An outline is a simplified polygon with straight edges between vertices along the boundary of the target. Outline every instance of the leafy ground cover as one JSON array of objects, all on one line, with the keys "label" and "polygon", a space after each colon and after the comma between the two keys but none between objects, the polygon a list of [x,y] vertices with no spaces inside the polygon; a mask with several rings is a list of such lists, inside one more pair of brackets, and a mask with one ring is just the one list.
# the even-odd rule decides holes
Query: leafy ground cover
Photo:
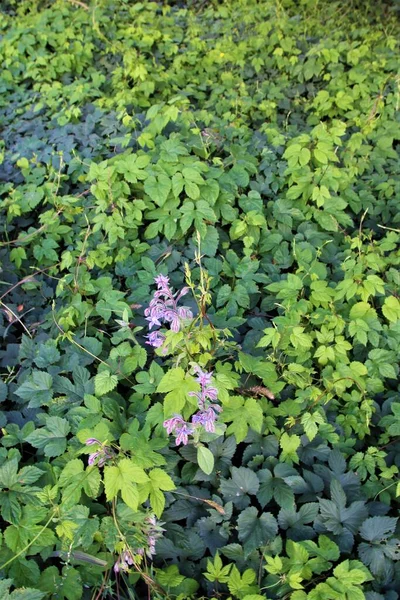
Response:
[{"label": "leafy ground cover", "polygon": [[96,2],[2,2],[0,53],[1,192],[0,291],[0,519],[0,595],[4,600],[178,598],[329,600],[397,600],[400,583],[400,528],[398,522],[400,405],[398,394],[400,339],[399,108],[400,104],[398,4],[300,0],[165,3],[100,0]]}]

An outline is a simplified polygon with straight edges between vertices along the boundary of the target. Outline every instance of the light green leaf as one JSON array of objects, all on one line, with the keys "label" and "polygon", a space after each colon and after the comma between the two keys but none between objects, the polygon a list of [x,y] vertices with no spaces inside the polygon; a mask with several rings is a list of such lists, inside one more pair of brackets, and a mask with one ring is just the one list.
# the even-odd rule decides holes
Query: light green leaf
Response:
[{"label": "light green leaf", "polygon": [[134,510],[138,509],[139,496],[137,488],[137,484],[147,483],[149,479],[144,470],[136,466],[128,459],[122,459],[117,466],[106,466],[104,469],[104,483],[107,501],[114,500],[120,490],[122,498],[127,505]]},{"label": "light green leaf", "polygon": [[322,416],[319,412],[315,412],[312,414],[307,412],[302,415],[301,422],[303,426],[306,434],[310,441],[314,439],[318,432],[318,424],[323,424],[324,420]]},{"label": "light green leaf", "polygon": [[110,372],[109,370],[105,370],[100,372],[96,375],[94,379],[95,387],[95,392],[97,396],[102,396],[113,390],[117,386],[118,382],[118,377]]},{"label": "light green leaf", "polygon": [[385,317],[391,322],[397,322],[400,318],[400,303],[398,299],[393,296],[385,298],[384,304],[382,308],[382,311]]},{"label": "light green leaf", "polygon": [[171,181],[167,175],[161,174],[156,177],[152,176],[147,177],[144,186],[145,191],[155,203],[159,206],[163,206],[168,198],[169,193],[171,189]]},{"label": "light green leaf", "polygon": [[199,466],[204,473],[208,475],[212,473],[214,466],[214,457],[212,453],[209,449],[204,446],[199,446],[197,449],[197,461]]},{"label": "light green leaf", "polygon": [[288,435],[285,431],[280,438],[280,447],[282,448],[282,452],[281,457],[283,461],[288,462],[293,462],[298,463],[299,459],[297,453],[297,449],[299,448],[301,441],[299,436],[295,435]]}]

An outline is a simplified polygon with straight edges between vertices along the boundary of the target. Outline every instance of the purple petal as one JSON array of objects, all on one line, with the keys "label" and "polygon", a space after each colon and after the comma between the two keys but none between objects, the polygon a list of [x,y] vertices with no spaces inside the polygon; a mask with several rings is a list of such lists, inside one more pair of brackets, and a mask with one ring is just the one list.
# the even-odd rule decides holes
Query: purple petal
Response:
[{"label": "purple petal", "polygon": [[85,443],[85,445],[90,446],[90,445],[94,445],[96,444],[101,445],[101,443],[98,439],[94,438],[88,438]]},{"label": "purple petal", "polygon": [[154,278],[154,280],[158,287],[162,289],[168,287],[169,283],[169,279],[168,277],[161,274]]}]

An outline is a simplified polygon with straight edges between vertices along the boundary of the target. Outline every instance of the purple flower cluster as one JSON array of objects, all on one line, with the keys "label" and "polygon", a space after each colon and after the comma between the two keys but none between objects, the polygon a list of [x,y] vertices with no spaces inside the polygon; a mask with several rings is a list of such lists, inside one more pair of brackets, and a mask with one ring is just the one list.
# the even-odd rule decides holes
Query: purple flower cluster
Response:
[{"label": "purple flower cluster", "polygon": [[[160,274],[154,279],[157,285],[157,289],[149,305],[145,310],[145,315],[146,319],[149,323],[149,329],[151,330],[153,326],[160,326],[164,323],[170,323],[171,331],[178,332],[180,329],[182,320],[194,318],[191,310],[187,307],[178,307],[178,300],[189,292],[189,288],[185,287],[174,294],[169,285],[169,278]],[[161,347],[165,340],[165,335],[158,331],[154,331],[146,336],[147,340],[146,343],[156,348]]]},{"label": "purple flower cluster", "polygon": [[96,445],[100,446],[99,450],[96,451],[90,454],[88,460],[88,465],[92,467],[95,463],[99,467],[104,466],[108,460],[113,459],[114,455],[113,451],[108,447],[102,444],[98,439],[94,438],[88,438],[85,443],[87,446]]},{"label": "purple flower cluster", "polygon": [[134,561],[132,555],[130,551],[125,551],[120,554],[120,555],[114,565],[113,569],[115,573],[119,573],[121,571],[127,572],[129,571],[129,567],[133,565]]},{"label": "purple flower cluster", "polygon": [[218,398],[218,392],[216,388],[211,385],[212,372],[208,373],[201,370],[197,365],[195,368],[197,375],[196,379],[201,388],[199,392],[189,392],[189,395],[197,398],[199,411],[193,415],[191,423],[186,422],[181,415],[175,415],[171,418],[164,421],[163,425],[166,429],[168,434],[174,433],[176,436],[176,445],[184,444],[188,444],[189,436],[194,433],[196,426],[202,426],[208,432],[215,433],[215,425],[218,415],[222,410],[221,406],[215,403]]},{"label": "purple flower cluster", "polygon": [[155,547],[157,541],[162,535],[165,530],[157,520],[154,515],[151,515],[146,518],[142,528],[142,532],[146,537],[145,544],[148,548],[141,547],[134,549],[136,550],[125,549],[119,556],[113,567],[114,572],[118,573],[121,571],[127,572],[134,563],[134,555],[144,556],[145,553],[149,559],[151,558],[156,554]]},{"label": "purple flower cluster", "polygon": [[156,542],[162,535],[165,529],[161,527],[154,515],[152,515],[146,518],[147,528],[147,546],[146,555],[151,559],[156,553],[155,548]]}]

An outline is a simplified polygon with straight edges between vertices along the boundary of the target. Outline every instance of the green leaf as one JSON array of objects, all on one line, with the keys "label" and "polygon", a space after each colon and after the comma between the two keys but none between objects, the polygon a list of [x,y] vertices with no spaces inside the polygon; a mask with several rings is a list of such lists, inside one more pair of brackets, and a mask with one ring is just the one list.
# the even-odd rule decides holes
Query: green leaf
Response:
[{"label": "green leaf", "polygon": [[185,373],[181,367],[177,367],[169,370],[162,378],[157,388],[157,392],[166,394],[164,401],[164,415],[167,418],[175,414],[181,413],[187,402],[191,402],[193,400],[188,395],[189,392],[199,390],[199,385],[191,375]]},{"label": "green leaf", "polygon": [[269,327],[271,328],[264,329],[264,336],[262,337],[256,347],[268,347],[270,344],[275,349],[278,345],[281,338],[281,334],[273,327]]},{"label": "green leaf", "polygon": [[161,174],[156,177],[152,176],[147,177],[144,186],[145,191],[155,203],[159,206],[163,206],[167,199],[172,186],[170,178],[163,174]]},{"label": "green leaf", "polygon": [[259,402],[253,398],[249,398],[245,400],[240,396],[230,396],[228,401],[224,405],[224,409],[220,418],[224,423],[230,423],[227,430],[227,434],[234,434],[237,443],[242,442],[246,437],[250,426],[255,431],[260,433],[262,429],[264,417],[262,409]]},{"label": "green leaf", "polygon": [[83,491],[89,498],[96,498],[99,492],[101,480],[100,473],[97,468],[89,467],[85,470],[83,462],[79,459],[74,459],[67,463],[59,477],[58,483],[62,490],[62,505],[67,508],[72,507],[79,503]]},{"label": "green leaf", "polygon": [[298,463],[299,459],[297,453],[297,449],[299,448],[301,441],[298,435],[288,435],[285,431],[280,438],[280,446],[282,449],[281,457],[283,461],[291,463],[292,462]]},{"label": "green leaf", "polygon": [[117,386],[118,382],[118,377],[110,372],[109,370],[103,370],[96,375],[94,379],[95,387],[95,392],[97,396],[102,396],[113,390]]},{"label": "green leaf", "polygon": [[311,155],[310,151],[306,148],[302,148],[298,156],[299,160],[299,164],[302,166],[304,166],[309,163],[310,159],[311,159]]},{"label": "green leaf", "polygon": [[49,403],[53,396],[53,379],[51,375],[42,371],[35,370],[32,373],[31,377],[20,386],[17,389],[15,393],[24,400],[28,401],[28,406],[31,408],[38,408]]},{"label": "green leaf", "polygon": [[113,500],[120,490],[123,501],[133,510],[137,510],[139,502],[139,497],[137,484],[147,483],[149,479],[144,470],[136,466],[128,459],[121,459],[117,466],[106,466],[104,469],[104,484],[107,501]]},{"label": "green leaf", "polygon": [[311,540],[306,540],[301,543],[307,550],[311,557],[312,556],[320,557],[327,561],[337,561],[340,555],[340,551],[338,545],[325,535],[320,535],[318,539],[318,544]]},{"label": "green leaf", "polygon": [[150,504],[157,517],[161,517],[165,504],[165,497],[162,491],[171,491],[175,489],[175,485],[169,475],[159,468],[155,468],[150,471],[149,476],[149,480],[143,485],[139,485],[140,500],[142,501],[146,500],[149,495],[150,499]]},{"label": "green leaf", "polygon": [[26,441],[36,448],[44,449],[45,456],[50,457],[59,456],[65,452],[67,445],[67,436],[70,431],[70,426],[67,420],[59,417],[46,417],[46,427],[37,429],[26,437]]},{"label": "green leaf", "polygon": [[171,478],[166,472],[159,468],[153,468],[149,473],[149,477],[152,485],[164,491],[171,491],[175,489],[175,484]]},{"label": "green leaf", "polygon": [[309,350],[312,346],[312,340],[309,335],[304,333],[304,327],[294,326],[290,336],[290,340],[294,347],[300,351],[304,351]]},{"label": "green leaf", "polygon": [[200,190],[197,184],[191,181],[185,181],[185,183],[184,187],[186,195],[190,198],[194,200],[198,199],[200,196]]},{"label": "green leaf", "polygon": [[311,413],[307,412],[302,415],[301,422],[303,426],[306,434],[310,441],[314,439],[318,432],[318,424],[325,423],[322,415],[318,412]]},{"label": "green leaf", "polygon": [[350,311],[350,318],[354,320],[357,319],[361,319],[365,317],[369,312],[371,308],[370,304],[366,302],[359,302],[354,305],[353,306]]},{"label": "green leaf", "polygon": [[348,585],[359,585],[370,579],[370,578],[363,569],[352,568],[349,560],[345,560],[337,566],[334,570],[334,574],[343,584]]},{"label": "green leaf", "polygon": [[359,533],[363,539],[373,543],[380,542],[394,534],[398,519],[389,517],[379,516],[375,516],[367,519],[360,527]]},{"label": "green leaf", "polygon": [[385,317],[391,322],[396,323],[400,318],[400,302],[394,295],[389,297],[385,298],[384,304],[382,308],[382,311]]},{"label": "green leaf", "polygon": [[224,497],[229,501],[237,502],[247,494],[253,495],[257,494],[259,487],[259,482],[255,473],[246,467],[232,467],[231,470],[232,477],[229,479],[223,479],[221,482],[221,490]]},{"label": "green leaf", "polygon": [[246,557],[254,550],[262,546],[264,546],[276,536],[278,532],[278,525],[276,520],[271,513],[263,513],[259,516],[256,507],[248,507],[239,515],[238,522],[238,536],[243,545]]},{"label": "green leaf", "polygon": [[197,449],[197,460],[198,464],[201,469],[205,474],[210,475],[214,468],[214,457],[212,453],[209,449],[204,446],[199,446]]}]

